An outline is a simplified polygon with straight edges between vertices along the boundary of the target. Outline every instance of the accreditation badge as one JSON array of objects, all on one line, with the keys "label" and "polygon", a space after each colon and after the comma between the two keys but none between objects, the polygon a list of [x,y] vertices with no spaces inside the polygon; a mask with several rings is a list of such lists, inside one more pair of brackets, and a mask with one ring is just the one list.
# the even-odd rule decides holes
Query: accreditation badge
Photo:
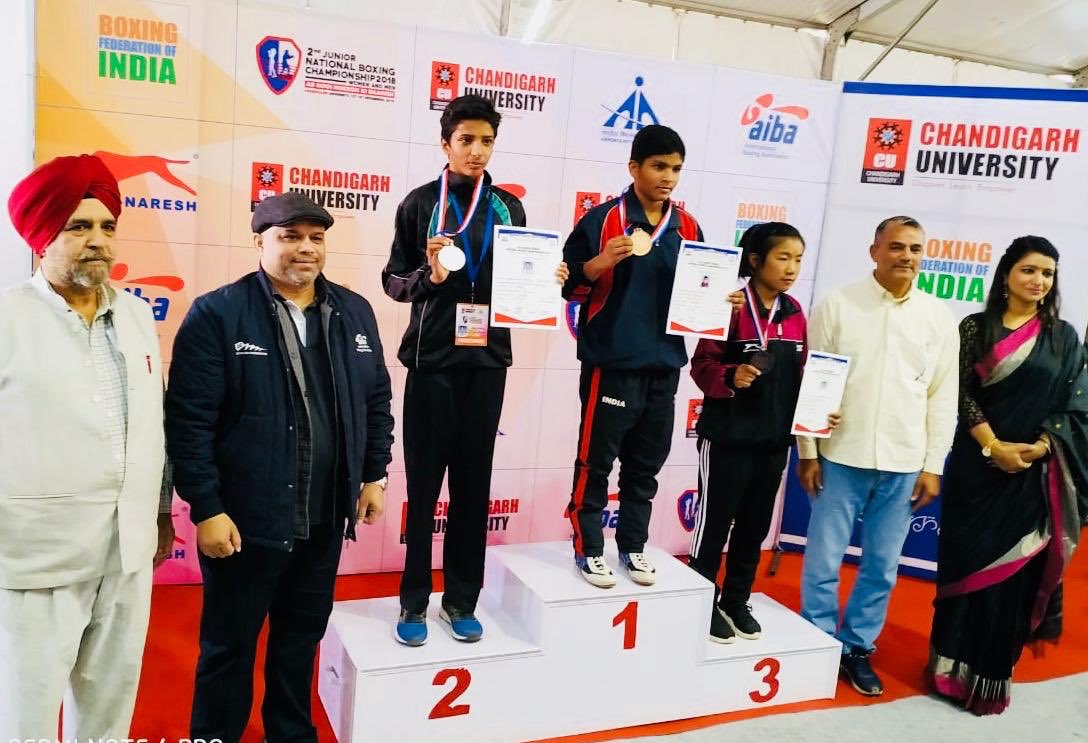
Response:
[{"label": "accreditation badge", "polygon": [[488,343],[489,313],[491,308],[487,304],[457,303],[456,307],[454,335],[455,346],[472,347],[485,347]]}]

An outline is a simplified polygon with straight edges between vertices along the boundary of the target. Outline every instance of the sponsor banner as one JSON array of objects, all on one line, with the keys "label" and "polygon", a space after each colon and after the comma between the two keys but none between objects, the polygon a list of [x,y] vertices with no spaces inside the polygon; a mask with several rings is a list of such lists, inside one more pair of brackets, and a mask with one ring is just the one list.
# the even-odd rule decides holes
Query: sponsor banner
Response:
[{"label": "sponsor banner", "polygon": [[411,141],[423,144],[440,144],[439,119],[449,102],[460,95],[475,94],[490,99],[502,117],[496,143],[496,151],[555,156],[562,155],[567,123],[573,50],[568,47],[549,45],[526,45],[514,40],[452,33],[419,28],[416,41]]},{"label": "sponsor banner", "polygon": [[232,222],[231,244],[251,245],[250,215],[257,202],[269,196],[290,191],[303,193],[328,210],[336,221],[329,233],[327,251],[388,257],[397,205],[404,198],[408,144],[237,126],[234,162],[234,190],[232,206],[237,215]]},{"label": "sponsor banner", "polygon": [[688,399],[686,418],[686,437],[690,439],[693,438],[698,438],[697,427],[699,419],[703,409],[703,398]]},{"label": "sponsor banner", "polygon": [[117,179],[122,197],[123,212],[118,225],[118,238],[156,242],[225,244],[230,216],[226,198],[229,191],[232,128],[228,125],[162,118],[151,128],[145,116],[50,108],[38,110],[36,156],[39,163],[60,155],[93,153],[99,156]]},{"label": "sponsor banner", "polygon": [[[37,0],[38,102],[42,105],[72,107],[73,96],[93,102],[93,109],[100,110],[215,121],[230,121],[235,87],[231,78],[218,72],[232,66],[234,49],[234,6],[225,0],[173,0],[169,3],[152,0]],[[216,19],[214,23],[205,22],[208,13]]]},{"label": "sponsor banner", "polygon": [[237,123],[286,129],[389,139],[404,139],[412,117],[411,87],[414,34],[412,28],[341,18],[335,22],[310,14],[300,15],[290,10],[244,5],[239,8],[236,72],[240,92],[235,119]]},{"label": "sponsor banner", "polygon": [[575,49],[572,97],[565,154],[567,158],[613,163],[626,163],[630,157],[631,143],[638,130],[649,124],[663,124],[673,127],[685,142],[685,170],[702,170],[710,116],[710,98],[713,85],[713,67],[676,62],[665,65],[640,58],[580,49]]},{"label": "sponsor banner", "polygon": [[829,82],[723,69],[715,71],[711,109],[712,133],[708,140],[706,170],[710,171],[798,181],[825,182],[831,161],[838,104],[841,94],[840,86]]},{"label": "sponsor banner", "polygon": [[[815,287],[816,301],[838,286],[861,279],[873,268],[868,252],[876,225],[889,215],[904,214],[917,218],[925,229],[924,249],[914,291],[929,293],[947,305],[957,319],[982,310],[999,259],[1014,238],[1028,233],[1048,237],[1062,254],[1061,274],[1077,276],[1088,270],[1088,260],[1077,248],[1088,225],[1082,197],[1088,190],[1088,159],[1085,126],[1088,96],[1062,91],[906,86],[847,83],[842,103],[826,211],[821,261]],[[912,566],[935,564],[938,509],[932,507],[915,515],[903,558]],[[786,534],[797,544],[807,530],[807,499],[791,476],[785,519]],[[1076,292],[1064,293],[1062,316],[1080,329],[1088,322],[1088,299]]]}]

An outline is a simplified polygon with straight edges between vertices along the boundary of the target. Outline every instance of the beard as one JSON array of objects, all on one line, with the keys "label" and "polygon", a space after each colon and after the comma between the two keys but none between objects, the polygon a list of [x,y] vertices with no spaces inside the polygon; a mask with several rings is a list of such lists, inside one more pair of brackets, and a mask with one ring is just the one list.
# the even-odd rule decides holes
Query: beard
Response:
[{"label": "beard", "polygon": [[95,289],[104,285],[109,277],[112,261],[104,259],[104,263],[89,263],[81,260],[74,263],[71,267],[69,275],[72,284],[89,289]]}]

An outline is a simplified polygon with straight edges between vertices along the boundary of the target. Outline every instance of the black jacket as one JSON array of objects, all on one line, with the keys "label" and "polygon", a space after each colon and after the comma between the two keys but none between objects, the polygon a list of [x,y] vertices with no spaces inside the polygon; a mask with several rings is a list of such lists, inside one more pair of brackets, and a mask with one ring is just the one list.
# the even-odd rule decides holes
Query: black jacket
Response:
[{"label": "black jacket", "polygon": [[[443,283],[436,285],[430,281],[431,271],[426,259],[426,240],[437,232],[438,183],[434,180],[411,191],[399,205],[396,216],[394,237],[389,260],[383,274],[383,284],[387,295],[398,302],[412,302],[410,321],[401,343],[398,358],[407,368],[425,372],[451,368],[498,368],[511,366],[512,357],[509,328],[489,328],[487,347],[458,347],[454,345],[455,304],[470,301],[472,292],[467,267],[452,273]],[[479,256],[486,224],[486,207],[489,202],[495,211],[494,223],[525,227],[525,211],[518,198],[506,191],[491,185],[491,176],[485,172],[484,195],[472,223],[466,231],[475,256]],[[475,288],[475,303],[490,304],[492,284],[492,254],[490,250],[480,269]],[[470,200],[474,181],[464,176],[450,174],[450,194],[464,211]],[[454,231],[458,226],[454,209],[447,208],[445,230]],[[466,245],[461,235],[453,240],[462,250]]]},{"label": "black jacket", "polygon": [[[631,256],[591,282],[585,277],[584,264],[599,254],[610,239],[623,234],[625,226],[619,220],[618,200],[611,200],[592,209],[582,217],[565,243],[563,254],[571,274],[563,289],[564,298],[581,302],[578,323],[578,357],[585,365],[620,370],[653,369],[680,369],[688,362],[684,337],[666,334],[667,319],[680,244],[682,240],[703,241],[702,231],[693,217],[675,203],[668,225],[659,242],[646,257]],[[628,222],[653,234],[638,198],[629,190],[625,195]]]},{"label": "black jacket", "polygon": [[[293,387],[296,383],[285,348],[271,288],[263,273],[255,272],[195,300],[175,338],[165,405],[167,446],[173,465],[174,483],[180,497],[189,503],[194,524],[224,512],[236,523],[244,541],[285,551],[292,549],[299,487],[299,446]],[[333,494],[345,507],[336,509],[339,514],[355,514],[361,483],[382,479],[391,458],[393,420],[390,411],[391,390],[373,310],[364,297],[319,277],[327,291],[328,312],[326,333],[335,390],[335,401],[346,458],[343,481]],[[348,518],[346,536],[355,539],[354,518]]]}]

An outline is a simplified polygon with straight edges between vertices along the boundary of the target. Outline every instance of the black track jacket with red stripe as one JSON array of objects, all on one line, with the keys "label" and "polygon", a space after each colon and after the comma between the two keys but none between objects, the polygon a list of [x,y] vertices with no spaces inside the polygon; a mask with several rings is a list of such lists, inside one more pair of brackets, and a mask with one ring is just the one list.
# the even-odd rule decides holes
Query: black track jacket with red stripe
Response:
[{"label": "black track jacket with red stripe", "polygon": [[[756,379],[749,388],[738,389],[733,385],[737,365],[750,362],[752,356],[760,350],[759,334],[747,305],[733,314],[727,341],[700,339],[692,358],[691,376],[705,395],[697,427],[699,436],[730,447],[765,450],[786,448],[794,442],[790,430],[799,392],[803,367],[807,354],[807,325],[802,309],[796,300],[784,293],[780,295],[779,309],[768,325],[768,352],[774,357],[773,368]],[[760,307],[760,323],[767,323],[768,310]]]},{"label": "black track jacket with red stripe", "polygon": [[[675,204],[666,230],[648,255],[628,257],[593,281],[586,278],[583,265],[600,253],[608,241],[624,233],[619,214],[618,201],[614,199],[592,209],[581,218],[564,245],[564,257],[571,274],[563,288],[563,298],[581,302],[578,324],[578,357],[585,365],[618,370],[654,369],[679,369],[687,363],[688,357],[683,337],[666,334],[665,329],[680,243],[683,239],[702,241],[702,232],[695,218]],[[628,222],[650,233],[654,231],[632,189],[624,193]]]}]

